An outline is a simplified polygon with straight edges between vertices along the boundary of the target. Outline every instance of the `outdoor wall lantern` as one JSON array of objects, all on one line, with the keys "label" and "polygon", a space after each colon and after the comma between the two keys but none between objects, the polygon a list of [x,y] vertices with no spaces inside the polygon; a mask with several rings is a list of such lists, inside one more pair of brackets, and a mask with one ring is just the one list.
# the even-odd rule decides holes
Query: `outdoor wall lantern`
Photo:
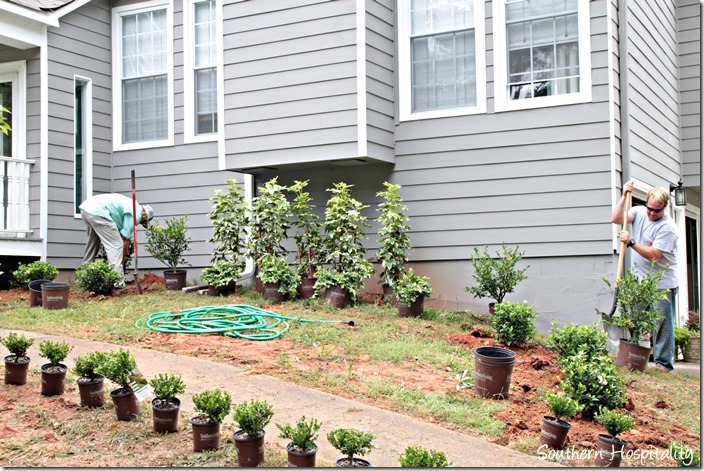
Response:
[{"label": "outdoor wall lantern", "polygon": [[686,206],[686,190],[683,184],[682,180],[679,180],[677,185],[670,183],[669,188],[670,192],[674,191],[675,197],[675,206]]}]

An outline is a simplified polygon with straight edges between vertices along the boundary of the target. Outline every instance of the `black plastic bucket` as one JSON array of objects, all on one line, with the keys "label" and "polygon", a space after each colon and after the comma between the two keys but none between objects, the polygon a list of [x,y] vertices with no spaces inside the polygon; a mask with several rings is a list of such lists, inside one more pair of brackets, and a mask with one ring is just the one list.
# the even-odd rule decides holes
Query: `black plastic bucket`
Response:
[{"label": "black plastic bucket", "polygon": [[493,346],[479,347],[475,349],[475,389],[478,394],[486,398],[497,399],[508,399],[512,372],[515,362],[516,354],[512,351],[504,348]]},{"label": "black plastic bucket", "polygon": [[38,280],[34,280],[28,283],[29,292],[30,294],[29,298],[30,306],[31,307],[41,306],[42,302],[41,295],[42,292],[41,287],[42,284],[52,282],[49,280],[40,279]]}]

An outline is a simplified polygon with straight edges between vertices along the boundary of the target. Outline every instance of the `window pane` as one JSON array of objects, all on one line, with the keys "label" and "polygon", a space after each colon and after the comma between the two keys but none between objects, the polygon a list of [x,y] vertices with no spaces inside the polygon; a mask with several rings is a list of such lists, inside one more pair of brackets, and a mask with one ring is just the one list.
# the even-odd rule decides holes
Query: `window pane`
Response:
[{"label": "window pane", "polygon": [[195,118],[195,134],[213,133],[217,131],[217,73],[215,68],[196,70],[195,77]]},{"label": "window pane", "polygon": [[167,111],[166,76],[162,76],[134,79],[123,81],[123,142],[133,142],[149,140],[163,139],[167,137],[167,124],[168,115]]}]

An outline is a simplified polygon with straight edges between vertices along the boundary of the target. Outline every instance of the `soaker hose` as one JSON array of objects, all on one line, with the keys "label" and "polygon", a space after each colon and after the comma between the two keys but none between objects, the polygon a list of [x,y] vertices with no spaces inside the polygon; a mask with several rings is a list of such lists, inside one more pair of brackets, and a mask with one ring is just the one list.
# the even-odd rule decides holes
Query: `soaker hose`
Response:
[{"label": "soaker hose", "polygon": [[354,321],[326,320],[321,320],[292,317],[279,314],[248,305],[232,304],[219,306],[206,306],[186,309],[174,312],[169,311],[155,312],[148,315],[146,319],[138,319],[135,323],[135,327],[164,333],[205,334],[220,333],[227,336],[259,341],[272,340],[280,337],[287,332],[290,326],[289,322],[341,324],[354,326]]}]

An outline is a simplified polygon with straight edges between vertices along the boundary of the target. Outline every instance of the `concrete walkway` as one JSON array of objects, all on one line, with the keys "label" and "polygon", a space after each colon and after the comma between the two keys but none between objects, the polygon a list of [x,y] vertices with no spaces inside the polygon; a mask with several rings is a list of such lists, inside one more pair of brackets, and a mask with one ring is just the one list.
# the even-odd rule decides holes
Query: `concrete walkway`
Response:
[{"label": "concrete walkway", "polygon": [[[332,463],[343,456],[324,439],[328,431],[342,427],[359,429],[375,434],[374,449],[365,457],[376,467],[399,467],[398,457],[408,445],[417,445],[445,452],[453,467],[553,467],[557,464],[496,445],[477,438],[403,415],[315,390],[290,384],[266,375],[253,375],[240,368],[189,357],[130,347],[140,370],[149,379],[160,373],[171,372],[182,376],[187,386],[187,393],[181,396],[183,411],[193,412],[192,395],[206,389],[221,388],[231,393],[234,404],[254,398],[266,399],[272,405],[275,415],[267,429],[267,442],[285,447],[287,443],[278,437],[278,430],[273,423],[293,423],[302,415],[318,418],[323,424],[318,441],[320,459]],[[76,356],[92,351],[106,351],[120,348],[116,345],[26,332],[27,337],[36,339],[29,352],[32,362],[30,367],[39,367],[38,344],[45,339],[68,341],[74,347],[65,363],[71,367]],[[5,336],[10,331],[0,329],[0,336]],[[190,433],[188,424],[181,433]],[[229,415],[225,422],[233,421]]]}]

